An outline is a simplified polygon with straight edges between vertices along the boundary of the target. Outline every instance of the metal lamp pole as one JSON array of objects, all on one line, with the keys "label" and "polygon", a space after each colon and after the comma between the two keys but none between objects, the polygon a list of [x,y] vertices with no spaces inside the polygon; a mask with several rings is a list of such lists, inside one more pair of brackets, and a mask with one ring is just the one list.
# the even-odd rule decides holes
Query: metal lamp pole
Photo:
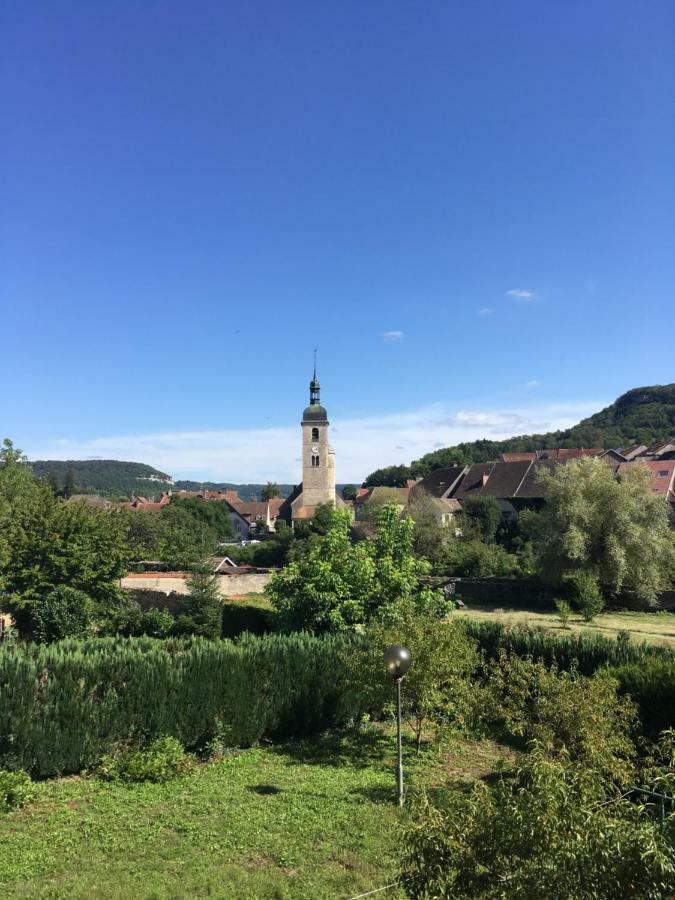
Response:
[{"label": "metal lamp pole", "polygon": [[401,723],[401,682],[410,667],[412,660],[410,652],[407,648],[401,645],[394,645],[385,650],[384,659],[386,670],[394,679],[396,686],[397,708],[397,779],[398,805],[402,806],[404,801],[403,780],[402,742]]}]

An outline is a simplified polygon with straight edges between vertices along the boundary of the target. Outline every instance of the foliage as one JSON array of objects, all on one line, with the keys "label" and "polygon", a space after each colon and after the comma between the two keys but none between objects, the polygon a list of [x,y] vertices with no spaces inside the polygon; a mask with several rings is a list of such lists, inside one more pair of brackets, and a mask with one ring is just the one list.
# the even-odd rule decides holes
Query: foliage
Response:
[{"label": "foliage", "polygon": [[69,470],[72,474],[73,484],[77,484],[80,489],[88,489],[104,495],[132,497],[132,495],[155,496],[163,490],[173,489],[174,485],[169,476],[146,464],[113,460],[72,460],[66,461],[43,460],[30,463],[34,475],[38,478],[51,477],[61,485],[65,483]]},{"label": "foliage", "polygon": [[538,748],[513,779],[501,778],[492,788],[478,781],[468,797],[452,793],[441,806],[423,802],[406,832],[403,874],[407,895],[413,898],[508,898],[512,900],[544,897],[550,900],[594,900],[599,897],[664,898],[675,891],[675,816],[670,816],[663,829],[647,808],[616,794],[601,774],[590,768],[571,764],[565,756],[553,760]]},{"label": "foliage", "polygon": [[90,629],[93,612],[92,602],[88,596],[81,591],[64,585],[59,585],[42,599],[36,601],[32,608],[32,638],[41,643],[48,643],[68,637],[85,637]]},{"label": "foliage", "polygon": [[564,599],[556,599],[555,604],[561,624],[564,629],[568,629],[572,613],[571,605]]},{"label": "foliage", "polygon": [[486,684],[475,696],[479,698],[479,714],[493,733],[520,741],[524,747],[537,743],[551,757],[567,753],[572,760],[581,762],[619,782],[625,782],[632,769],[630,762],[635,753],[629,735],[635,721],[635,708],[629,698],[617,696],[618,682],[605,671],[590,677],[579,675],[575,668],[560,673],[554,665],[550,668],[540,661],[535,662],[502,652],[499,659],[488,667]]},{"label": "foliage", "polygon": [[648,660],[655,659],[674,660],[675,656],[669,648],[651,644],[615,640],[598,635],[568,635],[563,637],[550,634],[541,629],[522,626],[511,628],[497,622],[468,620],[466,624],[468,635],[477,640],[488,661],[498,659],[502,650],[543,661],[547,666],[555,665],[562,671],[576,666],[580,674],[591,675],[602,666],[620,666],[631,663],[642,665]]},{"label": "foliage", "polygon": [[342,488],[342,496],[345,501],[354,500],[357,495],[358,486],[353,484],[345,484]]},{"label": "foliage", "polygon": [[386,505],[380,511],[377,521],[377,534],[375,540],[353,544],[350,539],[350,516],[348,510],[330,509],[328,531],[306,546],[301,556],[271,578],[265,592],[279,613],[281,626],[289,629],[306,628],[316,632],[349,630],[368,622],[378,616],[392,613],[402,601],[414,599],[419,609],[439,610],[443,602],[440,594],[420,587],[420,578],[428,572],[428,564],[413,555],[413,521],[409,518],[401,519],[396,505]]},{"label": "foliage", "polygon": [[463,502],[460,528],[465,532],[472,535],[488,544],[494,544],[498,529],[502,520],[502,511],[496,499],[492,497],[466,497]]},{"label": "foliage", "polygon": [[541,575],[548,580],[558,583],[580,571],[593,578],[601,590],[615,594],[629,589],[642,599],[653,600],[658,592],[669,585],[674,563],[675,546],[669,522],[667,503],[651,491],[649,470],[637,464],[628,467],[620,479],[616,479],[611,468],[599,459],[582,458],[551,470],[541,469],[539,476],[546,499],[545,507],[537,516],[534,537]]},{"label": "foliage", "polygon": [[471,705],[472,689],[470,679],[478,664],[478,657],[474,643],[468,639],[461,621],[445,622],[434,616],[423,615],[411,604],[407,604],[394,622],[388,621],[373,623],[366,631],[366,640],[361,648],[350,649],[347,662],[352,669],[355,682],[368,696],[369,707],[377,714],[383,707],[393,712],[393,683],[384,670],[383,655],[387,647],[396,644],[403,644],[411,651],[412,665],[402,683],[402,714],[413,732],[418,754],[425,728],[432,723],[437,727],[462,726],[467,720]]},{"label": "foliage", "polygon": [[433,499],[427,494],[419,491],[414,493],[409,502],[406,512],[412,519],[414,523],[414,550],[417,555],[426,558],[432,565],[434,569],[444,567],[447,551],[446,545],[455,538],[454,529],[444,526],[439,522]]},{"label": "foliage", "polygon": [[376,525],[380,511],[384,506],[392,504],[400,510],[405,504],[405,500],[400,497],[399,493],[396,489],[392,488],[383,487],[374,492],[363,505],[361,512],[361,517],[367,524]]},{"label": "foliage", "polygon": [[0,768],[0,813],[23,807],[33,799],[36,793],[35,788],[28,774],[24,770],[10,771]]},{"label": "foliage", "polygon": [[98,638],[82,641],[69,640],[49,645],[25,644],[0,645],[0,766],[12,769],[24,768],[39,776],[82,771],[118,746],[162,736],[176,737],[186,748],[206,745],[222,724],[229,729],[231,746],[250,746],[265,737],[280,738],[310,734],[345,723],[360,712],[360,699],[350,687],[343,658],[344,639],[334,636],[316,638],[303,633],[287,636],[243,637],[235,643],[202,639]]},{"label": "foliage", "polygon": [[605,605],[605,601],[594,573],[584,570],[578,570],[570,574],[567,579],[573,586],[575,603],[584,620],[588,622],[592,621],[596,615],[601,613]]},{"label": "foliage", "polygon": [[222,632],[223,610],[223,599],[219,592],[218,577],[209,571],[198,571],[185,578],[189,594],[184,603],[183,611],[176,622],[176,629],[179,634],[190,634],[212,639],[219,638]]},{"label": "foliage", "polygon": [[21,634],[29,636],[34,626],[33,612],[55,588],[66,586],[86,594],[96,605],[105,605],[118,597],[118,583],[130,556],[124,521],[112,511],[92,508],[78,502],[65,503],[54,496],[47,483],[34,481],[30,469],[20,454],[7,440],[0,456],[0,589],[7,591],[2,607],[12,614]]},{"label": "foliage", "polygon": [[444,560],[444,567],[448,574],[469,577],[512,577],[519,574],[519,561],[518,557],[497,544],[486,544],[479,540],[472,539],[448,542]]},{"label": "foliage", "polygon": [[663,731],[675,725],[675,655],[656,657],[647,657],[638,661],[627,662],[611,670],[612,675],[617,679],[621,691],[629,696],[637,703],[642,732],[653,741]]},{"label": "foliage", "polygon": [[116,635],[128,637],[135,636],[147,636],[159,638],[167,637],[172,631],[174,627],[174,618],[167,609],[152,607],[144,610],[139,603],[129,597],[125,597],[122,603],[106,608],[104,616],[98,621],[98,633],[104,636],[111,636]]},{"label": "foliage", "polygon": [[405,487],[408,479],[412,478],[411,468],[405,465],[393,465],[375,471],[368,476],[363,483],[363,487],[390,487],[394,488]]},{"label": "foliage", "polygon": [[222,637],[236,638],[245,632],[257,635],[269,634],[277,630],[277,613],[272,609],[253,603],[242,601],[225,601],[222,608]]},{"label": "foliage", "polygon": [[262,488],[260,496],[261,501],[266,502],[271,499],[284,496],[278,484],[275,482],[268,481],[266,485]]},{"label": "foliage", "polygon": [[103,757],[95,770],[98,777],[107,781],[164,783],[186,774],[194,768],[194,762],[185,752],[179,741],[172,737],[160,737],[153,741],[148,747],[134,750],[121,750]]}]

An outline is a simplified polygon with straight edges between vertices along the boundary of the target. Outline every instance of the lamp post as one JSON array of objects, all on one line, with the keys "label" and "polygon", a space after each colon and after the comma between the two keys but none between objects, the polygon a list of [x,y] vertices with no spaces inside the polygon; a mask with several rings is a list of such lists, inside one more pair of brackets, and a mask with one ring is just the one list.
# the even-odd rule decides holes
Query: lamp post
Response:
[{"label": "lamp post", "polygon": [[396,682],[397,706],[397,739],[398,761],[397,774],[398,802],[399,806],[403,806],[403,773],[401,727],[401,681],[409,669],[412,661],[410,651],[402,645],[392,645],[384,652],[384,661],[386,670]]}]

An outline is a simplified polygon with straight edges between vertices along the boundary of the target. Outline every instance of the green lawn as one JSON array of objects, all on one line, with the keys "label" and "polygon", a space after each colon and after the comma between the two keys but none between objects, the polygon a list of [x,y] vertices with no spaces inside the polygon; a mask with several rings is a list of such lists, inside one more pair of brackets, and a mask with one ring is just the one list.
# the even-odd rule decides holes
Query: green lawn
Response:
[{"label": "green lawn", "polygon": [[675,613],[667,612],[634,612],[622,611],[602,613],[593,621],[587,624],[578,614],[573,616],[567,630],[563,630],[557,612],[531,609],[505,609],[495,605],[470,602],[467,607],[452,614],[474,619],[491,620],[513,625],[522,624],[543,628],[557,635],[563,635],[572,632],[588,634],[600,634],[607,637],[615,637],[620,630],[627,630],[633,640],[666,645],[675,648]]},{"label": "green lawn", "polygon": [[[196,774],[162,785],[123,786],[82,778],[68,778],[41,783],[37,800],[25,809],[0,816],[0,897],[101,898],[132,898],[223,897],[232,898],[347,898],[395,881],[398,872],[397,825],[406,814],[394,805],[394,746],[392,732],[372,727],[351,733],[277,747],[234,752],[221,761],[200,766]],[[510,758],[510,751],[489,742],[460,741],[442,758],[430,751],[416,759],[409,748],[406,769],[410,786],[435,788],[449,777],[455,789],[465,788],[468,781],[491,774],[500,758]],[[399,888],[386,893],[387,898],[403,896]]]}]

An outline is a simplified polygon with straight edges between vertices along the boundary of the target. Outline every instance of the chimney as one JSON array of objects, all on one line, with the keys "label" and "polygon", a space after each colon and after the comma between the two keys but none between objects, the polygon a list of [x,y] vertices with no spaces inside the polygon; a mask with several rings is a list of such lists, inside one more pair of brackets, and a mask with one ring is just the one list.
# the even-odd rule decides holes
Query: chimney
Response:
[{"label": "chimney", "polygon": [[487,483],[489,479],[489,475],[487,474],[483,474],[481,479],[482,481],[482,486],[485,486]]}]

